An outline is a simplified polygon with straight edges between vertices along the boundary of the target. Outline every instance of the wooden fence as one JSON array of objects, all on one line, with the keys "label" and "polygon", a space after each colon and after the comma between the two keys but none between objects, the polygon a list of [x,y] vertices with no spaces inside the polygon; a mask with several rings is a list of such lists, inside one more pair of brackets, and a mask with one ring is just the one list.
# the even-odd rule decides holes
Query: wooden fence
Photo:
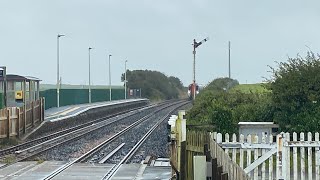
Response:
[{"label": "wooden fence", "polygon": [[232,180],[237,179],[241,180],[245,180],[249,179],[249,178],[243,169],[231,159],[228,155],[219,145],[215,140],[215,134],[206,132],[187,131],[186,148],[186,180],[194,180],[194,166],[193,157],[199,155],[206,155],[207,157],[208,165],[212,167],[212,172],[208,172],[206,173],[211,174],[207,176],[212,179],[218,179],[223,177]]},{"label": "wooden fence", "polygon": [[40,122],[44,120],[44,106],[43,99],[42,99],[27,103],[26,103],[24,107],[9,107],[4,109],[0,109],[0,138],[19,137],[35,125],[40,123]]},{"label": "wooden fence", "polygon": [[[225,134],[223,138],[221,133],[214,133],[213,137],[216,141],[224,150],[225,154],[231,156],[232,161],[236,163],[253,179],[282,179],[286,180],[290,179],[297,180],[302,180],[306,179],[310,180],[315,179],[320,179],[320,173],[319,169],[320,165],[320,149],[319,133],[314,134],[310,133],[300,133],[298,138],[298,133],[282,133],[274,137],[272,135],[268,136],[262,135],[260,139],[257,135],[249,135],[245,137],[241,134],[238,138],[234,133],[230,139],[229,134]],[[216,157],[222,156],[220,155]]]}]

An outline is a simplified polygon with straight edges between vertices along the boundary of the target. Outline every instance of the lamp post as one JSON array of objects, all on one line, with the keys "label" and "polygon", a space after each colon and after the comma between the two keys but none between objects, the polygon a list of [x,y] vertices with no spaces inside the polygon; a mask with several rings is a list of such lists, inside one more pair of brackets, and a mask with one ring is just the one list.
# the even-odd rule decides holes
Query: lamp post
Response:
[{"label": "lamp post", "polygon": [[94,49],[90,47],[88,48],[89,60],[89,103],[91,103],[91,68],[90,65],[91,67],[90,57],[90,53],[91,49]]},{"label": "lamp post", "polygon": [[207,38],[204,39],[200,42],[196,42],[195,38],[194,41],[192,45],[193,45],[193,100],[195,100],[196,92],[196,87],[195,72],[195,64],[196,52],[196,48],[198,47],[205,42],[209,40],[208,36]]},{"label": "lamp post", "polygon": [[6,66],[0,66],[0,68],[3,70],[0,70],[0,77],[3,77],[4,82],[3,80],[4,95],[4,107],[7,107],[7,77]]},{"label": "lamp post", "polygon": [[111,85],[111,73],[110,60],[112,55],[110,53],[109,55],[109,98],[111,102],[112,98]]},{"label": "lamp post", "polygon": [[59,38],[64,36],[66,35],[58,34],[57,37],[57,107],[60,107],[60,79],[59,75],[60,77],[59,70]]},{"label": "lamp post", "polygon": [[124,79],[125,85],[124,83],[125,86],[124,91],[124,95],[126,96],[124,96],[126,100],[127,98],[127,91],[126,93],[127,89],[126,84],[127,83],[126,72],[127,71],[126,64],[128,62],[126,59],[125,64],[125,72],[124,76],[125,74]]}]

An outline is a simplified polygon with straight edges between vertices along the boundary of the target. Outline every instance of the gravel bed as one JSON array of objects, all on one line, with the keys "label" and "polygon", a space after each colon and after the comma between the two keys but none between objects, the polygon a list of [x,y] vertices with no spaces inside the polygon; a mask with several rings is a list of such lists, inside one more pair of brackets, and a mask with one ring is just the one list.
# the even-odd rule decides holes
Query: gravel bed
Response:
[{"label": "gravel bed", "polygon": [[93,133],[90,133],[84,136],[77,140],[58,146],[43,153],[38,155],[37,157],[31,158],[37,160],[39,159],[46,160],[67,161],[71,159],[76,158],[80,156],[91,149],[110,137],[121,130],[134,122],[138,119],[139,119],[152,112],[156,109],[155,108],[151,108],[151,109],[146,110],[139,113],[130,117],[126,118],[120,122],[114,123],[107,126],[98,130]]},{"label": "gravel bed", "polygon": [[146,110],[139,113],[130,117],[126,118],[119,122],[111,124],[94,132],[95,133],[90,133],[79,139],[58,146],[43,153],[31,159],[40,159],[50,161],[48,160],[63,161],[67,161],[80,156],[91,149],[110,137],[116,133],[123,129],[137,120],[152,112],[155,109],[153,108]]},{"label": "gravel bed", "polygon": [[[146,121],[142,123],[136,127],[126,133],[120,138],[113,142],[112,144],[118,144],[114,146],[116,147],[122,143],[126,144],[116,153],[109,159],[108,159],[106,163],[114,164],[119,163],[119,162],[124,156],[128,154],[128,153],[139,140],[161,119],[169,112],[172,110],[168,109],[167,109],[155,114]],[[108,152],[103,151],[98,154],[107,154],[110,152]],[[103,158],[103,155],[99,157]]]},{"label": "gravel bed", "polygon": [[[170,132],[167,128],[167,123],[169,119],[168,117],[167,119],[160,124],[144,143],[141,147],[128,163],[140,163],[148,156],[152,156],[156,158],[163,157],[161,158],[166,158],[170,157],[169,147],[169,143],[167,142],[167,138]],[[189,110],[192,106],[191,102],[188,104],[183,106],[179,109]],[[178,110],[174,112],[173,111],[172,115],[176,115],[178,114]]]},{"label": "gravel bed", "polygon": [[57,132],[66,129],[92,121],[101,118],[117,113],[127,110],[147,105],[146,101],[142,103],[140,102],[141,103],[126,105],[128,106],[118,107],[111,107],[113,106],[107,107],[109,106],[93,109],[92,109],[77,116],[58,121],[52,122],[48,121],[43,124],[38,130],[30,135],[26,140],[30,140]]}]

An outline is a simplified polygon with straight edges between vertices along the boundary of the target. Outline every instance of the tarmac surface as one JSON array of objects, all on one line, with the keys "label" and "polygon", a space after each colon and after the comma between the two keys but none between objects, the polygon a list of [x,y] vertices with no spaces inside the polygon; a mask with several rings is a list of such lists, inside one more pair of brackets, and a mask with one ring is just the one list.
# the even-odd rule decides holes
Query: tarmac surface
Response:
[{"label": "tarmac surface", "polygon": [[[56,161],[46,161],[42,162],[32,161],[28,161],[26,162],[19,162],[0,170],[0,179],[9,180],[15,180],[19,179],[28,180],[33,180],[42,179],[58,168],[68,162]],[[121,167],[113,177],[112,179],[117,180],[130,180],[134,179],[139,180],[154,180],[158,179],[165,180],[170,179],[171,175],[171,167],[160,162],[161,166],[149,166],[145,164],[125,164],[121,166]],[[79,179],[84,180],[89,180],[101,179],[106,173],[115,164],[99,164],[81,163],[77,163],[58,175],[52,179],[77,180]]]},{"label": "tarmac surface", "polygon": [[45,110],[45,121],[56,121],[72,117],[76,116],[91,109],[119,104],[123,104],[129,102],[133,102],[142,100],[144,99],[126,99],[128,100],[123,100],[109,101],[93,103],[82,104],[59,107],[59,108],[56,107]]}]

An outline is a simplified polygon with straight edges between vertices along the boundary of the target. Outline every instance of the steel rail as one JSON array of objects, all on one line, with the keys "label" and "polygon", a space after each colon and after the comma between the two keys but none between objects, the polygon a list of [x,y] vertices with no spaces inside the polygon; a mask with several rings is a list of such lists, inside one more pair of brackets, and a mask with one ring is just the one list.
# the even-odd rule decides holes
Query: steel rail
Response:
[{"label": "steel rail", "polygon": [[119,163],[114,166],[103,176],[102,180],[111,179],[124,163],[128,162],[131,158],[142,145],[147,139],[161,123],[169,117],[171,113],[177,109],[178,108],[184,105],[189,103],[190,102],[186,102],[176,107],[168,113],[159,121],[145,134],[127,154]]},{"label": "steel rail", "polygon": [[[145,116],[129,126],[119,132],[106,140],[95,147],[78,158],[60,167],[50,174],[43,179],[46,180],[51,179],[53,178],[59,174],[67,169],[74,164],[78,162],[85,161],[83,160],[87,159],[106,145],[113,141],[119,137],[126,132],[135,127],[149,118],[153,115],[154,115],[154,113],[162,111],[164,109],[168,108],[177,104],[181,103],[180,101],[173,104],[170,104],[164,107],[160,108],[153,112]],[[113,169],[116,165],[112,167]]]},{"label": "steel rail", "polygon": [[127,110],[109,115],[104,117],[99,118],[89,122],[82,124],[66,129],[47,135],[46,136],[31,140],[14,146],[1,150],[0,151],[0,157],[2,157],[6,155],[12,154],[21,149],[22,149],[33,146],[36,144],[38,144],[49,140],[62,135],[76,130],[88,126],[92,125],[93,123],[97,123],[114,117],[117,116],[133,111],[148,107],[152,107],[155,105],[148,105],[150,106],[145,106],[128,110]]}]

